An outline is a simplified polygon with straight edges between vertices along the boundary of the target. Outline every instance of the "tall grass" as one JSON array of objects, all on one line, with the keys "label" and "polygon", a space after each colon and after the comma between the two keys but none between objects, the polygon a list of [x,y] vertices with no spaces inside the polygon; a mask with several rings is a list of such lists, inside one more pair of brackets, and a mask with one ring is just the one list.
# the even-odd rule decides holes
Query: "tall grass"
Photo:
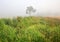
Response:
[{"label": "tall grass", "polygon": [[8,19],[10,18],[6,19],[7,18],[3,19],[5,18],[0,19],[0,42],[60,42],[60,20],[56,19],[58,20],[51,18],[53,19],[49,18],[37,17],[23,17],[25,18],[21,17],[16,17],[18,18]]}]

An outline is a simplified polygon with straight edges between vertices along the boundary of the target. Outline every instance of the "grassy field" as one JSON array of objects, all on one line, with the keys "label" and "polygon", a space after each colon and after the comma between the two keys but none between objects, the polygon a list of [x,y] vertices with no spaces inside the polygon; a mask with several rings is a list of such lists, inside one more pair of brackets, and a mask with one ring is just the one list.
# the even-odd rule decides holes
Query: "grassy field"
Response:
[{"label": "grassy field", "polygon": [[0,21],[0,42],[60,42],[60,20],[59,19],[51,18],[46,17],[48,18],[44,17],[23,17],[25,18],[21,17],[18,17],[16,18],[11,19],[7,18],[1,18]]}]

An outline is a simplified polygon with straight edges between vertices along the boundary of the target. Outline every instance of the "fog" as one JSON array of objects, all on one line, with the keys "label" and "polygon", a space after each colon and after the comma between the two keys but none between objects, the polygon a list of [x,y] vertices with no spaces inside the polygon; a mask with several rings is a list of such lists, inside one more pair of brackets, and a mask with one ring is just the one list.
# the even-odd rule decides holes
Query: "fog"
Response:
[{"label": "fog", "polygon": [[31,6],[32,6],[36,9],[36,13],[31,15],[40,16],[60,16],[60,0],[0,0],[0,17],[7,17],[20,16],[28,16],[30,14],[26,14],[26,7]]}]

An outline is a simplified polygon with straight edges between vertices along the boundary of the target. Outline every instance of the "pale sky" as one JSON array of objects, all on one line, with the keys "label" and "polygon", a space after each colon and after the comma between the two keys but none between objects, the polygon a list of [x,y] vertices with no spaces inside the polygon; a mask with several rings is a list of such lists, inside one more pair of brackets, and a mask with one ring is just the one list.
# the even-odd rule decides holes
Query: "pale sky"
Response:
[{"label": "pale sky", "polygon": [[[36,9],[37,13],[39,12],[40,13],[44,13],[42,14],[32,14],[34,15],[47,16],[60,16],[60,0],[0,0],[0,17],[4,17],[17,16],[26,16],[28,14],[25,13],[26,9],[26,7],[31,6],[32,6]],[[50,14],[45,14],[47,13],[52,13]],[[57,13],[58,13],[58,14],[57,15]]]}]

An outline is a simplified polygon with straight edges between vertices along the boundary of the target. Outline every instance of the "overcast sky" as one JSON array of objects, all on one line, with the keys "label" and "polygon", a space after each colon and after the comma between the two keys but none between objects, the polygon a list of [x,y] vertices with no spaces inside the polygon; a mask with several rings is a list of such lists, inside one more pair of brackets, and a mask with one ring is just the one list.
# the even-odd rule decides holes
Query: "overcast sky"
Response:
[{"label": "overcast sky", "polygon": [[[53,16],[54,15],[54,16],[59,16],[60,14],[53,14],[53,13],[60,13],[60,0],[0,0],[0,17],[6,17],[7,16],[7,17],[10,17],[10,16],[25,16],[27,14],[25,12],[26,11],[26,7],[28,7],[28,6],[33,6],[37,10],[37,12],[39,12],[39,13],[45,13],[45,14],[37,14],[37,15],[40,15],[40,16],[46,16],[46,15]],[[46,13],[51,13],[51,14],[46,14]],[[35,15],[36,15],[36,14]]]}]

